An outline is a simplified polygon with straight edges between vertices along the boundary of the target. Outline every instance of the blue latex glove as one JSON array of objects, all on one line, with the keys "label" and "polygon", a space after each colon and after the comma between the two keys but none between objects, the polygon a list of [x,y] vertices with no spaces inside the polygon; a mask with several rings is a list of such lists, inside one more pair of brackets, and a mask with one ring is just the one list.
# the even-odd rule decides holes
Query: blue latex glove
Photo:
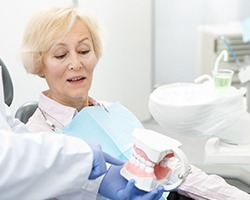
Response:
[{"label": "blue latex glove", "polygon": [[139,189],[135,187],[135,181],[133,180],[128,181],[123,177],[120,174],[120,170],[122,169],[123,165],[117,166],[112,165],[107,172],[102,181],[99,190],[99,194],[100,194],[105,197],[114,200],[156,200],[160,199],[162,195],[164,190],[163,186],[159,186],[158,188],[153,190],[150,192],[146,192]]},{"label": "blue latex glove", "polygon": [[93,152],[93,164],[91,172],[88,179],[91,180],[95,179],[100,176],[104,174],[107,170],[106,165],[106,163],[109,163],[115,165],[122,165],[124,162],[115,158],[108,154],[102,151],[101,146],[97,144],[89,144],[89,145]]}]

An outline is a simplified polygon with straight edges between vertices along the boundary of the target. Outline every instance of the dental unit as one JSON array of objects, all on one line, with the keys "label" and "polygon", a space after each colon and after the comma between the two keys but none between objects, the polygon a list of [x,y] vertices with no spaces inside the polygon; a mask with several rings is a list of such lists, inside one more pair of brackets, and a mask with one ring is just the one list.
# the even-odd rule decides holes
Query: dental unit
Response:
[{"label": "dental unit", "polygon": [[[179,148],[182,144],[180,142],[174,139],[154,131],[145,129],[140,129],[136,128],[133,133],[133,142],[134,144],[131,151],[131,155],[129,160],[124,166],[121,171],[121,175],[128,180],[133,179],[135,180],[135,185],[139,188],[145,191],[149,191],[155,188],[159,185],[163,185],[166,191],[170,191],[175,189],[179,187],[185,180],[189,172],[189,164],[187,159],[185,155]],[[182,163],[182,167],[176,171],[169,166],[169,160],[175,157],[179,159],[177,160]]]},{"label": "dental unit", "polygon": [[[247,109],[250,110],[250,102],[249,97],[250,89],[250,66],[240,69],[239,76],[240,81],[247,84],[247,101],[248,107],[244,98],[245,91],[229,85],[224,81],[220,81],[220,85],[216,85],[215,78],[206,74],[196,79],[194,83],[184,83],[180,82],[163,85],[157,88],[150,94],[149,103],[149,109],[154,119],[160,126],[164,130],[164,134],[176,139],[182,143],[182,149],[188,157],[189,162],[197,166],[208,173],[215,173],[225,178],[237,180],[250,187],[250,115]],[[214,69],[219,71],[218,66],[219,60],[226,56],[224,52],[219,57],[216,62]],[[202,78],[207,80],[202,82]]]}]

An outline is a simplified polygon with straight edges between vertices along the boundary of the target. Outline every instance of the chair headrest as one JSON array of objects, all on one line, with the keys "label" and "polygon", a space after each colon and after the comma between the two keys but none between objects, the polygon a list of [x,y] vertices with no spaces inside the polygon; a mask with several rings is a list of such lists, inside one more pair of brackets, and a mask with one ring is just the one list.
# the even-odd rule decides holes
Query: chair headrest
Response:
[{"label": "chair headrest", "polygon": [[13,86],[12,82],[11,77],[8,70],[6,66],[0,57],[0,65],[2,69],[2,74],[3,86],[5,102],[8,106],[10,106],[13,100]]}]

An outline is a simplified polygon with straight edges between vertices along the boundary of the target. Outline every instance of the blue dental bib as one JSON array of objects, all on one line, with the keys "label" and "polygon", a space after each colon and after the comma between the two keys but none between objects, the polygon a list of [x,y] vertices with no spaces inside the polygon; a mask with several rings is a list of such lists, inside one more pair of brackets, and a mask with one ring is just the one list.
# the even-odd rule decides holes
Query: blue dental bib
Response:
[{"label": "blue dental bib", "polygon": [[127,160],[130,156],[130,150],[133,144],[132,137],[133,132],[135,128],[143,128],[143,126],[134,114],[126,108],[119,102],[115,102],[110,105],[106,108],[102,106],[91,106],[83,108],[73,119],[71,122],[62,129],[62,133],[80,138],[84,140],[89,143],[99,143],[104,151],[115,157],[123,160]]}]

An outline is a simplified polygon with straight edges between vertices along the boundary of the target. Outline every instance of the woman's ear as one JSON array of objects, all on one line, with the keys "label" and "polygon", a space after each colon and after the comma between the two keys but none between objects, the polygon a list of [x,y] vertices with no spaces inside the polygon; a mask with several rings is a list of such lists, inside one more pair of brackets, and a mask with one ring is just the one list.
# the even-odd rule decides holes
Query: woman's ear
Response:
[{"label": "woman's ear", "polygon": [[43,70],[40,70],[37,74],[39,77],[44,78],[45,76],[43,72]]}]

